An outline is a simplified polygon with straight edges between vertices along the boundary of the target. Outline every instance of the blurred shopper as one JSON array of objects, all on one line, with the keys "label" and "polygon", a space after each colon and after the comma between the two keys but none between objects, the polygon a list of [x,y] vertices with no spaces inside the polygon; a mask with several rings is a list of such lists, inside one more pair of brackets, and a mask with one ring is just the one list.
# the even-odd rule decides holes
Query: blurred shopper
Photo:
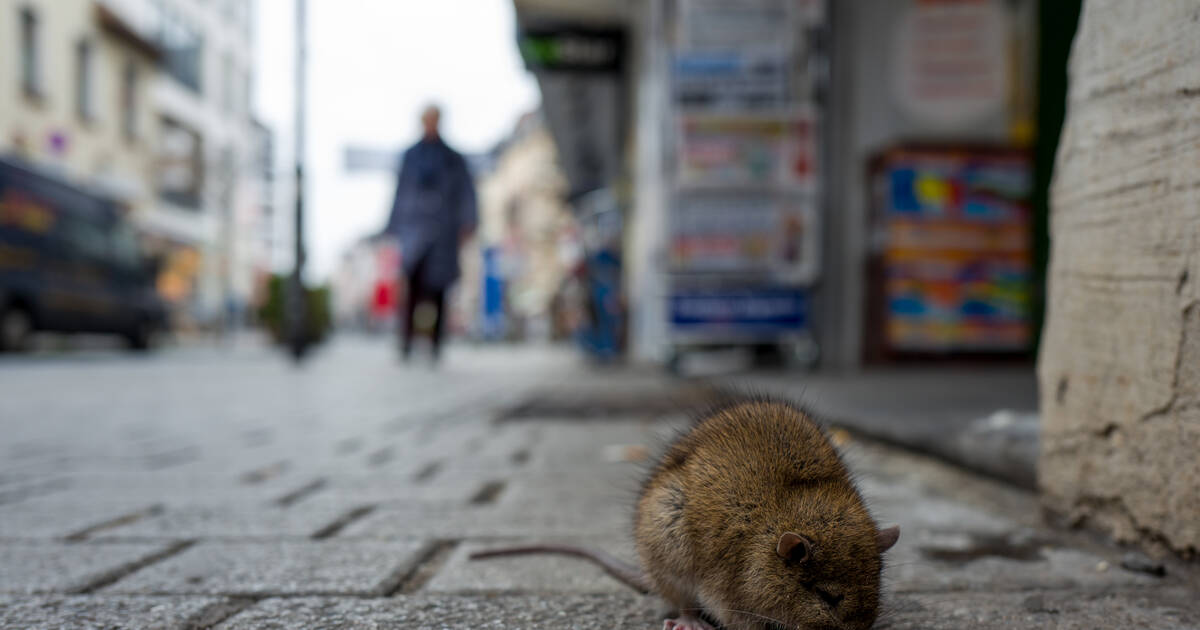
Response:
[{"label": "blurred shopper", "polygon": [[436,318],[430,325],[433,357],[437,361],[447,318],[445,299],[446,290],[459,277],[458,250],[475,230],[477,216],[475,190],[463,157],[444,143],[438,132],[440,108],[430,105],[421,114],[423,138],[405,152],[398,177],[396,191],[386,232],[397,237],[400,245],[402,271],[408,286],[407,299],[402,301],[401,353],[405,361],[410,357],[419,303],[430,304],[436,311]]}]

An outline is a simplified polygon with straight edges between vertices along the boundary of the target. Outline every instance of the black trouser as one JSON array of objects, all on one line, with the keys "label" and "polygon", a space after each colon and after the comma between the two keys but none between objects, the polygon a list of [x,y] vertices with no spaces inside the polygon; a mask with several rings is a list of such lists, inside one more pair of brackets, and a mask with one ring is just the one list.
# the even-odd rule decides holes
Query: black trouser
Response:
[{"label": "black trouser", "polygon": [[420,302],[430,302],[435,306],[437,315],[431,337],[433,357],[437,358],[440,353],[441,340],[443,335],[445,315],[445,288],[433,289],[426,286],[422,279],[424,271],[430,257],[426,254],[406,277],[407,281],[407,295],[403,305],[404,312],[402,316],[404,320],[402,332],[402,353],[406,357],[410,354],[414,332],[414,315],[416,307]]}]

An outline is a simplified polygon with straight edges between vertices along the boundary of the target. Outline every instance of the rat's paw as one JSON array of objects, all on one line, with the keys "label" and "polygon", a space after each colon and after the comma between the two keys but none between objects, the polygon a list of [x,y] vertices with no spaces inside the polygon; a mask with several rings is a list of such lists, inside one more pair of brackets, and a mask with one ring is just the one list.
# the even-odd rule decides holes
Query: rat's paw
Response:
[{"label": "rat's paw", "polygon": [[684,616],[674,619],[664,619],[663,630],[715,630],[712,626],[706,622],[698,618],[689,616]]}]

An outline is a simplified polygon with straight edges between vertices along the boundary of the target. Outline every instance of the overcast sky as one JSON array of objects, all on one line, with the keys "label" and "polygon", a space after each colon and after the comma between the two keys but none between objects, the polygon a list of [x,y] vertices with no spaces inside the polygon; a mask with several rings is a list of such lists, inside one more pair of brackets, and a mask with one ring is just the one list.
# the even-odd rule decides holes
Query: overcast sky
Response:
[{"label": "overcast sky", "polygon": [[[520,114],[537,107],[540,98],[533,77],[525,71],[515,45],[515,26],[511,0],[308,0],[309,41],[306,236],[309,252],[309,278],[319,281],[326,279],[343,251],[358,238],[383,227],[394,181],[389,173],[346,173],[341,160],[346,145],[400,149],[418,139],[418,115],[429,100],[443,104],[443,137],[461,152],[485,151],[509,133]],[[256,39],[257,78],[255,99],[258,116],[276,132],[282,188],[289,191],[278,211],[292,213],[291,195],[294,75],[294,0],[257,0]]]}]

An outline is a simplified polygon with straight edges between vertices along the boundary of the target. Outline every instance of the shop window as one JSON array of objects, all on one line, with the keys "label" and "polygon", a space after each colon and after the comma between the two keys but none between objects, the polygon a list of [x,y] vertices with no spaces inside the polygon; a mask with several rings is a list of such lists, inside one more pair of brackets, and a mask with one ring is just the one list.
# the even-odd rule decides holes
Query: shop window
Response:
[{"label": "shop window", "polygon": [[22,87],[27,95],[38,97],[43,95],[41,79],[41,51],[39,45],[39,20],[32,8],[25,7],[20,11],[20,44]]}]

